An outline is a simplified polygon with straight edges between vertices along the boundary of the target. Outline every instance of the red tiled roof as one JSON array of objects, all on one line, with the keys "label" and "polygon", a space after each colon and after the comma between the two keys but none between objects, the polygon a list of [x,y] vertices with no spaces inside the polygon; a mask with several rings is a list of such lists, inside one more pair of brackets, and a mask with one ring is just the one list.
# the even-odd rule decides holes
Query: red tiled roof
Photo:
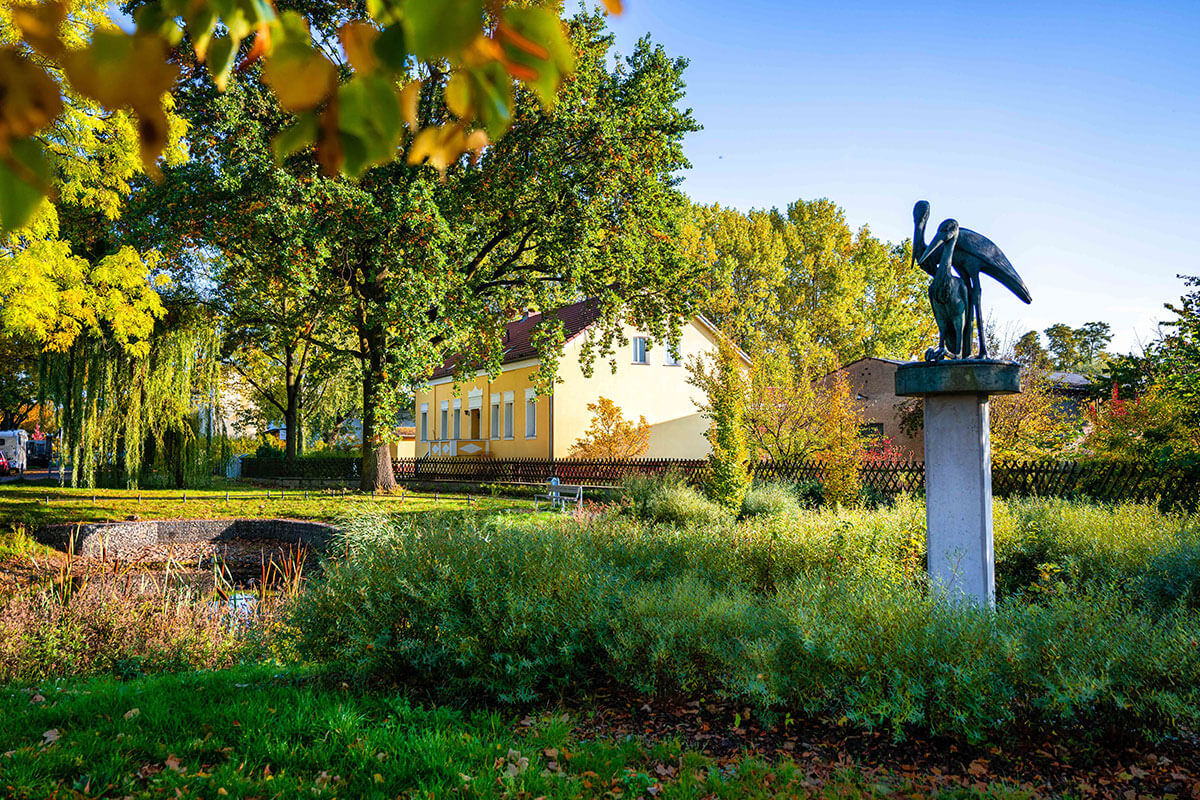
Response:
[{"label": "red tiled roof", "polygon": [[[543,313],[534,313],[525,318],[508,323],[505,336],[505,348],[502,359],[503,365],[536,357],[537,353],[531,341],[531,335],[534,329],[542,320]],[[600,305],[596,299],[587,299],[565,307],[559,310],[557,317],[565,327],[565,341],[569,342],[582,333],[600,317]],[[431,379],[435,380],[453,374],[457,366],[457,358],[452,357],[432,374]]]}]

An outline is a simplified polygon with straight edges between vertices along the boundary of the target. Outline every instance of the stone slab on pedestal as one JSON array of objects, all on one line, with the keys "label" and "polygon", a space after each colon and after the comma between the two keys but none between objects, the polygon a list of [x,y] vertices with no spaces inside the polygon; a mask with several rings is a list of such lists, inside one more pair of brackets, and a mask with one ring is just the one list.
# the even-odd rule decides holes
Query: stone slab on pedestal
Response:
[{"label": "stone slab on pedestal", "polygon": [[924,424],[927,525],[927,568],[930,581],[951,600],[967,599],[985,607],[994,607],[995,597],[989,409],[989,395],[1019,393],[1019,365],[990,360],[957,360],[936,362],[915,362],[901,365],[896,372],[896,394],[924,397]]},{"label": "stone slab on pedestal", "polygon": [[896,373],[896,394],[900,396],[923,396],[947,394],[979,394],[990,395],[1020,393],[1020,367],[1016,363],[986,359],[965,359],[930,362],[911,362],[900,365]]}]

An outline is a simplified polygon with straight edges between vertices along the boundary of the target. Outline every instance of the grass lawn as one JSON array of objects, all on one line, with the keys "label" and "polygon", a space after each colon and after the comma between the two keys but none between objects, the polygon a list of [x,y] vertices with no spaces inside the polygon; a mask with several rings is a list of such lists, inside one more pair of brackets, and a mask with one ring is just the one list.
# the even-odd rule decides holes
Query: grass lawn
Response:
[{"label": "grass lawn", "polygon": [[[404,695],[303,679],[303,673],[258,666],[225,671],[181,673],[123,681],[109,678],[0,689],[0,794],[13,798],[77,797],[312,798],[478,797],[482,798],[841,797],[907,796],[919,788],[892,773],[864,772],[845,764],[818,772],[787,757],[762,760],[746,754],[722,760],[683,748],[678,742],[590,736],[584,721],[557,711],[525,716],[486,710],[465,711],[419,705]],[[927,783],[918,789],[920,796],[971,797],[981,796],[1026,797],[1026,792],[994,785],[931,791]]]},{"label": "grass lawn", "polygon": [[331,521],[360,509],[378,507],[401,512],[445,511],[471,508],[482,511],[526,510],[531,508],[531,501],[511,498],[425,492],[407,492],[373,497],[357,492],[328,489],[305,490],[254,487],[231,482],[213,489],[197,490],[137,490],[60,488],[55,484],[16,483],[0,485],[0,524],[34,527],[56,523],[117,521],[130,519],[287,518]]}]

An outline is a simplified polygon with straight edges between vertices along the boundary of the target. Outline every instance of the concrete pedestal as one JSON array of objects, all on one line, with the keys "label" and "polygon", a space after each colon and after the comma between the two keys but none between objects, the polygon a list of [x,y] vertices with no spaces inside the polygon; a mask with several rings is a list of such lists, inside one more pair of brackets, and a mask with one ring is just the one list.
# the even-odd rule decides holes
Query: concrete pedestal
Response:
[{"label": "concrete pedestal", "polygon": [[924,427],[927,522],[927,570],[934,589],[954,601],[965,600],[993,608],[995,600],[990,440],[989,425],[989,395],[1019,392],[1019,366],[1005,362],[968,360],[905,364],[898,368],[896,379],[897,395],[924,397]]}]

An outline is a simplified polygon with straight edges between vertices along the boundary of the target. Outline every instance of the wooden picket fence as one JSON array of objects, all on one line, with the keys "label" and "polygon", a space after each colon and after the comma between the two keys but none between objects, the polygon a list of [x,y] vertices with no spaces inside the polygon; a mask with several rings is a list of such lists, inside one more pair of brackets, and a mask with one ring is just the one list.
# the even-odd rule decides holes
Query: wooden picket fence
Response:
[{"label": "wooden picket fence", "polygon": [[549,459],[527,458],[502,459],[430,458],[393,459],[393,467],[397,480],[436,481],[481,483],[543,484],[556,477],[561,483],[594,486],[617,486],[626,478],[637,475],[654,476],[677,474],[690,482],[700,482],[707,467],[707,461],[702,459]]},{"label": "wooden picket fence", "polygon": [[[1003,461],[993,464],[992,479],[994,496],[1082,497],[1105,501],[1158,502],[1166,507],[1194,507],[1200,497],[1200,477],[1193,471],[1161,471],[1147,464],[1073,461],[1051,462]],[[545,459],[441,458],[395,459],[392,464],[398,481],[482,484],[544,484],[556,477],[561,483],[600,487],[615,487],[628,477],[675,474],[692,483],[701,483],[708,469],[706,459]],[[339,458],[298,460],[299,470],[289,471],[282,459],[245,458],[242,467],[244,478],[289,478],[357,481],[358,460]],[[859,473],[863,486],[879,494],[920,493],[924,490],[924,463],[912,461],[863,463]],[[815,460],[761,461],[749,465],[753,477],[761,481],[824,482],[826,466]]]}]

